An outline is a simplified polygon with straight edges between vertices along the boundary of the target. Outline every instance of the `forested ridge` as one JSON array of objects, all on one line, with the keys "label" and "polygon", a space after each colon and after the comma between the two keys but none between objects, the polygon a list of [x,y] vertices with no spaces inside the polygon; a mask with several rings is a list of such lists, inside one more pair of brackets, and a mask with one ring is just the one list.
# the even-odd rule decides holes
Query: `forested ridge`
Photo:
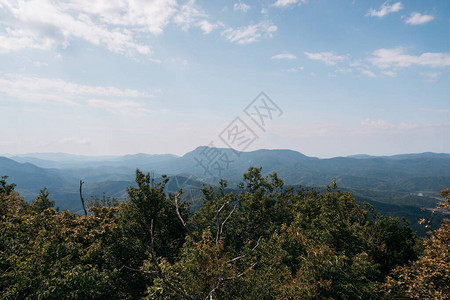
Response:
[{"label": "forested ridge", "polygon": [[[242,152],[238,157],[231,148],[219,148],[199,147],[181,156],[140,154],[111,157],[79,156],[60,153],[37,153],[24,156],[0,157],[0,175],[8,175],[10,181],[17,184],[17,190],[26,201],[32,201],[42,187],[46,186],[59,207],[73,211],[82,211],[78,193],[78,185],[80,178],[86,182],[82,189],[86,194],[101,197],[103,193],[120,199],[127,196],[126,188],[132,185],[136,186],[134,180],[136,168],[152,171],[155,179],[159,181],[163,173],[169,175],[171,180],[166,187],[166,192],[175,193],[181,186],[184,190],[183,199],[192,193],[200,196],[202,183],[217,185],[218,179],[225,178],[232,190],[241,181],[242,175],[252,166],[264,166],[264,175],[276,172],[285,184],[324,188],[334,179],[342,190],[350,191],[358,201],[371,203],[380,211],[399,217],[406,216],[411,225],[416,224],[419,219],[427,216],[419,210],[423,207],[432,208],[436,206],[440,191],[448,187],[450,182],[450,154],[428,153],[397,155],[382,157],[371,156],[339,157],[324,159],[307,156],[299,152],[290,150],[261,150]],[[202,158],[202,153],[220,151],[234,161],[213,177],[196,163],[195,158]],[[201,199],[197,197],[189,200],[195,210],[201,205]],[[414,230],[421,230],[415,225]],[[395,205],[389,208],[385,205]]]},{"label": "forested ridge", "polygon": [[[166,190],[169,178],[165,176],[157,182],[148,174],[136,170],[136,185],[128,188],[126,202],[107,197],[93,198],[87,203],[87,214],[79,214],[57,208],[45,187],[32,203],[26,203],[15,190],[15,186],[4,177],[0,182],[0,287],[2,299],[50,298],[61,299],[328,299],[448,299],[450,295],[450,222],[448,218],[450,199],[450,189],[442,191],[442,201],[433,215],[444,214],[444,218],[438,230],[430,230],[426,238],[417,238],[406,219],[387,217],[376,212],[370,205],[359,204],[349,192],[341,191],[334,181],[324,190],[302,187],[286,186],[276,173],[263,176],[260,168],[251,167],[235,189],[230,190],[226,181],[222,179],[217,187],[203,186],[202,206],[197,211],[191,211],[188,202],[180,201],[182,191],[167,195]],[[434,220],[424,220],[422,225],[429,229]]]}]

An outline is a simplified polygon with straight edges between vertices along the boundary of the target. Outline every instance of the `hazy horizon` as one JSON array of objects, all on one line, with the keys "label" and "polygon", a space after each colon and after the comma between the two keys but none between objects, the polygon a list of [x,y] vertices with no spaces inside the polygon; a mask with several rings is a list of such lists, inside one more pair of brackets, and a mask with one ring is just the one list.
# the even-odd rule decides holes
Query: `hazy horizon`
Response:
[{"label": "hazy horizon", "polygon": [[[145,155],[173,155],[179,157],[181,157],[195,150],[197,147],[183,153],[179,154],[169,153],[154,153],[146,152],[126,153],[120,154],[100,155],[93,155],[81,154],[65,152],[35,152],[13,153],[0,153],[0,156],[8,157],[19,156],[31,155],[42,154],[64,154],[78,156],[105,158],[112,157],[110,158],[132,155],[144,154]],[[243,152],[249,152],[261,150],[285,150],[298,152],[309,157],[316,157],[322,159],[332,158],[337,157],[344,157],[361,155],[376,156],[391,156],[409,154],[421,154],[425,153],[444,154],[450,154],[450,152],[435,152],[431,151],[417,152],[393,153],[383,154],[357,153],[335,156],[326,156],[328,157],[313,155],[315,154],[308,154],[301,151],[295,149],[291,149],[273,148],[272,149],[266,148],[260,148]],[[233,149],[223,147],[225,148],[220,149]],[[203,146],[198,146],[199,147]]]}]

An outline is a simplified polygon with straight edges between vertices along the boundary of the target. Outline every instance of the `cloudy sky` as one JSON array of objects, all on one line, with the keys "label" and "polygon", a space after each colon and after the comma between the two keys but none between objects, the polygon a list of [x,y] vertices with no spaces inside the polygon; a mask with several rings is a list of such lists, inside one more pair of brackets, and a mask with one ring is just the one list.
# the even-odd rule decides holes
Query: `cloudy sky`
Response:
[{"label": "cloudy sky", "polygon": [[[112,155],[143,152],[183,154],[201,145],[225,146],[217,136],[238,116],[250,126],[258,137],[248,149],[270,148],[288,148],[313,156],[326,157],[364,153],[379,155],[430,151],[450,153],[450,1],[387,1],[261,0],[257,1],[165,0],[57,0],[0,0],[0,153],[55,152],[95,155]],[[265,92],[284,113],[274,116],[263,131],[250,121],[243,110],[261,91]]]}]

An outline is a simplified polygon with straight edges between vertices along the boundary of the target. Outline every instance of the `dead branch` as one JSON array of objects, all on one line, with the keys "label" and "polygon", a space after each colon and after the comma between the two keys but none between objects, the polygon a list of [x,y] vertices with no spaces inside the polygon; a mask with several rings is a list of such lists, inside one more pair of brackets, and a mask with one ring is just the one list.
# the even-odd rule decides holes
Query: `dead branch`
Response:
[{"label": "dead branch", "polygon": [[172,284],[170,282],[166,277],[159,265],[154,248],[154,244],[153,223],[153,218],[151,221],[150,233],[151,237],[151,242],[150,247],[148,247],[150,252],[152,261],[154,264],[157,270],[158,275],[163,281],[165,285],[173,291],[175,292],[186,299],[188,299],[195,300],[196,298],[188,294],[187,292],[180,289],[176,287]]},{"label": "dead branch", "polygon": [[242,277],[246,273],[251,270],[253,269],[256,264],[255,262],[254,264],[253,264],[243,272],[235,276],[227,277],[225,277],[221,276],[218,280],[217,284],[208,294],[205,298],[206,299],[213,299],[213,294],[218,290],[219,290],[221,283],[227,280],[233,280]]},{"label": "dead branch", "polygon": [[235,276],[223,278],[223,280],[231,280],[236,279],[241,277],[246,273],[254,268],[254,266],[258,263],[253,263],[252,265],[243,272]]},{"label": "dead branch", "polygon": [[82,195],[82,186],[84,183],[81,179],[80,181],[79,192],[81,201],[85,216],[87,216],[87,211],[85,207],[85,203],[84,199]]},{"label": "dead branch", "polygon": [[220,213],[223,209],[229,202],[228,200],[226,203],[225,203],[218,209],[217,214],[218,216]]},{"label": "dead branch", "polygon": [[222,205],[216,212],[216,244],[218,244],[220,237],[220,233],[219,235],[220,229],[220,225],[221,223],[219,218],[220,214],[223,209],[229,202],[228,200],[227,202]]},{"label": "dead branch", "polygon": [[180,189],[175,196],[174,202],[175,200],[175,206],[177,215],[181,222],[184,228],[186,229],[187,233],[192,240],[193,237],[187,225],[187,224],[182,217],[182,216],[179,210],[179,200],[182,194],[182,189]]},{"label": "dead branch", "polygon": [[218,231],[216,237],[216,245],[220,239],[221,236],[223,231],[223,228],[225,224],[230,217],[236,209],[237,205],[234,205],[233,209],[230,212],[223,222],[222,221],[218,229]]},{"label": "dead branch", "polygon": [[242,255],[236,257],[228,261],[227,262],[227,263],[231,263],[243,258],[244,258],[255,250],[259,246],[261,238],[263,237],[261,235],[257,241],[256,245],[251,249],[249,253]]}]

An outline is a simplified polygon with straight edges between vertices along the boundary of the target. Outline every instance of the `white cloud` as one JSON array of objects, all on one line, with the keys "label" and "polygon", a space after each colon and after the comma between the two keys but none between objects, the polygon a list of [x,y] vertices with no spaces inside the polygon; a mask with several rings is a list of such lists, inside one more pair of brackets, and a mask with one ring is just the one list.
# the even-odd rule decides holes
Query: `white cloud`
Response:
[{"label": "white cloud", "polygon": [[372,64],[380,68],[384,69],[392,67],[408,67],[414,65],[433,67],[445,67],[450,66],[450,53],[424,53],[418,56],[411,55],[405,54],[403,48],[387,49],[383,48],[374,51],[372,57],[368,59]]},{"label": "white cloud", "polygon": [[316,60],[321,61],[328,65],[336,65],[336,63],[345,59],[345,57],[343,56],[336,55],[331,52],[322,52],[316,53],[304,52],[304,53],[308,58],[312,60]]},{"label": "white cloud", "polygon": [[131,89],[121,89],[110,86],[96,86],[84,85],[68,82],[61,79],[44,78],[10,74],[0,78],[0,93],[18,100],[35,103],[42,103],[57,102],[72,105],[79,105],[82,103],[81,99],[88,96],[94,97],[139,98],[148,98],[153,96],[149,93]]},{"label": "white cloud", "polygon": [[179,11],[174,17],[174,22],[180,26],[186,31],[190,29],[191,26],[200,28],[204,34],[208,34],[218,27],[218,25],[210,23],[207,19],[208,15],[195,4],[195,0],[190,0],[185,4],[183,5]]},{"label": "white cloud", "polygon": [[290,53],[280,53],[282,54],[278,54],[271,57],[273,59],[290,59],[288,60],[296,59],[296,56]]},{"label": "white cloud", "polygon": [[362,61],[360,60],[354,60],[356,61],[352,61],[349,65],[351,67],[358,67],[362,65]]},{"label": "white cloud", "polygon": [[36,44],[34,40],[30,37],[24,36],[20,37],[14,36],[4,36],[0,35],[0,54],[11,52],[13,52],[29,48],[43,49],[43,46]]},{"label": "white cloud", "polygon": [[436,81],[439,77],[440,74],[436,72],[424,72],[420,74],[425,77],[425,81],[429,82]]},{"label": "white cloud", "polygon": [[422,108],[419,110],[432,112],[439,113],[450,113],[450,109],[438,109],[426,108]]},{"label": "white cloud", "polygon": [[37,67],[47,67],[48,65],[48,63],[39,61],[35,61],[33,64]]},{"label": "white cloud", "polygon": [[351,68],[337,68],[335,72],[337,73],[344,74],[350,73],[354,70]]},{"label": "white cloud", "polygon": [[85,138],[66,137],[57,141],[57,143],[62,144],[68,144],[83,145],[87,145],[91,144],[91,140],[86,138]]},{"label": "white cloud", "polygon": [[164,23],[160,16],[150,22],[145,13],[151,11],[160,13],[168,5],[177,3],[173,0],[143,3],[143,6],[139,8],[139,15],[133,1],[126,3],[122,1],[89,1],[85,0],[73,1],[69,3],[44,0],[21,1],[15,0],[2,0],[0,10],[2,17],[2,23],[6,25],[7,30],[0,38],[4,42],[0,48],[3,53],[29,48],[48,49],[58,46],[65,47],[69,45],[73,39],[83,39],[94,45],[106,46],[111,52],[129,55],[139,54],[150,55],[151,51],[149,46],[136,42],[133,32],[134,27],[126,28],[122,26],[136,26],[141,27],[146,24],[145,30],[155,33],[159,32]]},{"label": "white cloud", "polygon": [[169,61],[175,65],[180,68],[184,68],[188,66],[189,64],[189,62],[185,59],[179,57],[173,58]]},{"label": "white cloud", "polygon": [[381,18],[390,13],[397,12],[404,8],[403,7],[401,2],[397,2],[391,5],[387,4],[389,2],[384,2],[381,6],[379,10],[370,9],[366,16],[377,17]]},{"label": "white cloud", "polygon": [[87,100],[88,107],[89,106],[96,108],[103,109],[111,113],[116,114],[120,114],[132,116],[136,116],[141,115],[152,112],[150,109],[146,108],[140,103],[135,101],[125,100],[114,100],[94,99]]},{"label": "white cloud", "polygon": [[194,27],[200,28],[204,34],[208,34],[219,26],[207,20],[208,16],[204,11],[197,7],[194,0],[189,0],[183,5],[179,6],[176,0],[76,0],[68,1],[34,0],[29,1],[13,0],[0,0],[0,21],[5,28],[4,32],[0,32],[0,54],[27,49],[36,49],[47,50],[57,47],[67,47],[76,39],[81,39],[97,46],[103,46],[112,52],[132,56],[137,54],[149,56],[152,54],[151,47],[139,42],[143,34],[157,35],[162,33],[165,26],[172,22],[180,26],[184,30]]},{"label": "white cloud", "polygon": [[360,72],[364,75],[365,75],[369,77],[376,77],[375,73],[372,72],[372,71],[365,69],[360,69]]},{"label": "white cloud", "polygon": [[276,32],[278,28],[272,22],[268,21],[264,21],[256,24],[240,27],[235,29],[231,28],[226,29],[222,33],[230,42],[240,44],[247,44],[259,41],[262,37],[266,37],[271,38],[274,32]]},{"label": "white cloud", "polygon": [[365,119],[360,122],[361,126],[368,128],[375,129],[384,129],[382,130],[389,129],[395,129],[404,130],[417,128],[420,126],[417,124],[413,124],[405,123],[403,122],[398,124],[394,124],[382,119],[377,120]]},{"label": "white cloud", "polygon": [[305,3],[308,1],[304,0],[277,0],[273,5],[273,6],[278,7],[284,7],[299,3],[299,1],[301,5],[301,3]]},{"label": "white cloud", "polygon": [[392,77],[396,77],[397,75],[397,73],[392,71],[383,71],[382,73],[386,75],[387,76]]},{"label": "white cloud", "polygon": [[291,68],[282,70],[283,72],[294,73],[300,71],[304,69],[301,65],[300,67],[295,68]]},{"label": "white cloud", "polygon": [[430,15],[423,15],[419,13],[415,12],[413,12],[408,19],[406,19],[405,23],[407,24],[414,25],[418,25],[426,23],[434,19],[434,17]]},{"label": "white cloud", "polygon": [[206,20],[202,20],[198,22],[197,25],[202,30],[204,34],[208,34],[218,27],[218,25],[217,24],[213,24]]},{"label": "white cloud", "polygon": [[250,6],[244,3],[240,2],[239,3],[235,3],[233,7],[235,11],[241,11],[245,13],[246,12],[251,8]]},{"label": "white cloud", "polygon": [[153,34],[159,34],[163,32],[163,28],[168,25],[173,15],[177,12],[178,6],[176,0],[99,0],[95,1],[87,0],[73,0],[68,3],[61,3],[59,6],[66,11],[80,12],[94,16],[99,19],[101,23],[112,25],[117,25],[135,28],[139,31],[144,32],[149,32]]},{"label": "white cloud", "polygon": [[206,13],[196,7],[195,2],[195,0],[189,0],[186,4],[182,6],[179,12],[178,12],[174,18],[174,22],[179,25],[185,30],[188,30],[193,24],[197,23],[199,18],[203,18],[207,17]]}]

